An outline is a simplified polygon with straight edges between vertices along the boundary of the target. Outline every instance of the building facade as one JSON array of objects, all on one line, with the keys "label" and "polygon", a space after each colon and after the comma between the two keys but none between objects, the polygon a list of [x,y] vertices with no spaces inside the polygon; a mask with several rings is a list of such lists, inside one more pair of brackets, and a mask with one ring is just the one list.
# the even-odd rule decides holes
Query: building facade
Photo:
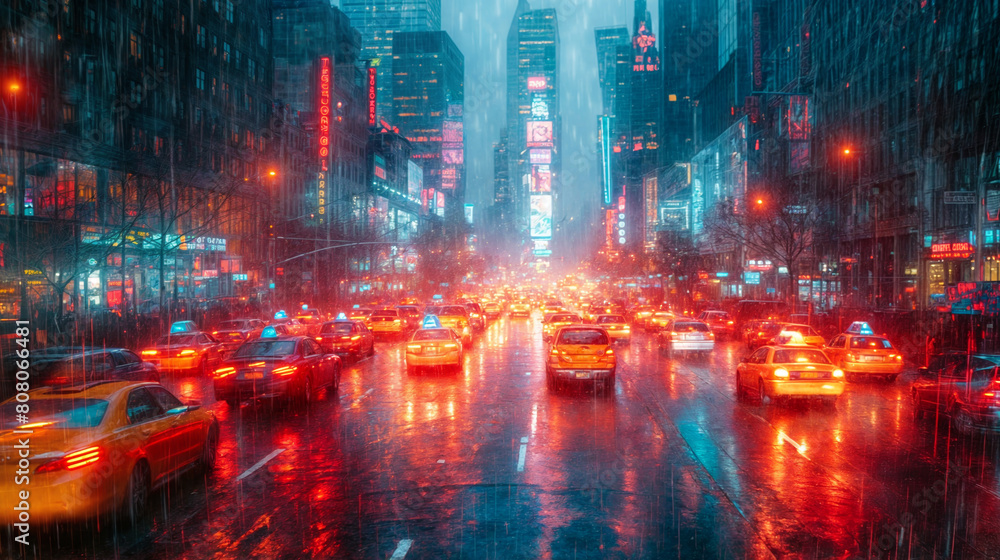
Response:
[{"label": "building facade", "polygon": [[377,78],[377,117],[391,120],[394,96],[392,88],[395,81],[393,67],[393,35],[402,32],[436,32],[441,30],[441,0],[341,0],[341,8],[349,17],[353,26],[361,31],[363,43],[363,58],[376,68]]}]

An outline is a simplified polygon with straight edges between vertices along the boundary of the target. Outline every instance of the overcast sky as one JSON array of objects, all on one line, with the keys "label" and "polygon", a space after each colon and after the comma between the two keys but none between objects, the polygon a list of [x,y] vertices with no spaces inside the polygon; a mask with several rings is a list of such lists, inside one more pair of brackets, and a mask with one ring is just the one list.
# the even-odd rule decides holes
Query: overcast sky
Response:
[{"label": "overcast sky", "polygon": [[[493,170],[492,147],[505,123],[506,38],[518,0],[442,0],[442,25],[465,55],[465,128],[467,180],[467,200],[482,209],[491,204],[493,193]],[[557,10],[560,35],[561,90],[560,95],[563,124],[562,152],[564,162],[581,161],[573,155],[585,157],[592,169],[578,175],[589,184],[565,185],[560,199],[566,210],[576,215],[584,201],[583,192],[591,193],[591,203],[595,202],[597,190],[596,145],[596,117],[601,110],[594,32],[595,27],[626,25],[631,33],[634,0],[529,0],[532,9],[553,8]],[[658,0],[648,0],[648,8],[658,29]]]}]

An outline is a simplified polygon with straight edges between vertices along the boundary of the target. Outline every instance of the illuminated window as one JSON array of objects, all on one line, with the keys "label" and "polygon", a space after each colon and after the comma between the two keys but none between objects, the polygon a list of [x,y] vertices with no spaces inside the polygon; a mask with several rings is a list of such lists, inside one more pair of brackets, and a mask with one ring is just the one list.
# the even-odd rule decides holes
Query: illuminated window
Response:
[{"label": "illuminated window", "polygon": [[229,63],[230,61],[230,45],[228,42],[224,42],[223,45],[223,62],[225,63]]},{"label": "illuminated window", "polygon": [[[200,69],[196,69],[196,88],[199,90],[204,91],[205,87],[205,80],[206,76],[204,71]],[[197,114],[200,115],[200,110],[199,108]]]}]

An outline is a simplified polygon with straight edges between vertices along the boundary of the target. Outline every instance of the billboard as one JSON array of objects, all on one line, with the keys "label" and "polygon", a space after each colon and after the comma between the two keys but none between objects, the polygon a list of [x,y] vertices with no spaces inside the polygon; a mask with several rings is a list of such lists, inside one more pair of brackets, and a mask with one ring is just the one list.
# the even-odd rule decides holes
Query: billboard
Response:
[{"label": "billboard", "polygon": [[411,199],[417,199],[421,196],[421,192],[423,188],[423,173],[422,168],[411,160],[407,162],[408,172],[408,194]]},{"label": "billboard", "polygon": [[527,89],[530,91],[538,91],[547,89],[547,78],[543,76],[538,77],[528,77],[527,82]]},{"label": "billboard", "polygon": [[530,193],[549,193],[552,191],[551,184],[551,171],[549,165],[534,165],[532,167],[530,189]]},{"label": "billboard", "polygon": [[532,119],[545,120],[549,119],[549,108],[548,103],[544,96],[534,96],[531,102],[531,110],[530,114]]},{"label": "billboard", "polygon": [[552,195],[530,195],[530,234],[532,238],[552,238],[552,233],[553,216],[552,209]]},{"label": "billboard", "polygon": [[656,236],[656,227],[658,220],[658,178],[654,176],[644,178],[644,208],[645,212],[644,231],[645,244],[647,248],[651,248],[655,246]]},{"label": "billboard", "polygon": [[443,126],[443,142],[447,144],[461,144],[463,141],[463,122],[461,121],[445,120]]},{"label": "billboard", "polygon": [[442,150],[442,159],[445,165],[464,165],[464,154],[462,149],[447,148]]},{"label": "billboard", "polygon": [[551,150],[547,149],[531,149],[529,152],[529,160],[531,165],[542,164],[552,164]]},{"label": "billboard", "polygon": [[445,207],[445,196],[444,192],[438,191],[436,194],[436,199],[437,215],[443,218]]},{"label": "billboard", "polygon": [[552,121],[527,121],[527,147],[553,147],[553,125]]},{"label": "billboard", "polygon": [[474,204],[468,204],[468,203],[464,205],[465,216],[466,222],[471,226],[474,222]]},{"label": "billboard", "polygon": [[605,218],[606,236],[606,245],[609,249],[613,247],[617,236],[616,235],[617,210],[613,208],[606,210]]},{"label": "billboard", "polygon": [[620,196],[618,199],[618,221],[617,225],[618,229],[618,243],[623,246],[627,241],[626,237],[625,220],[626,216],[625,212],[626,208],[626,200],[624,196]]}]

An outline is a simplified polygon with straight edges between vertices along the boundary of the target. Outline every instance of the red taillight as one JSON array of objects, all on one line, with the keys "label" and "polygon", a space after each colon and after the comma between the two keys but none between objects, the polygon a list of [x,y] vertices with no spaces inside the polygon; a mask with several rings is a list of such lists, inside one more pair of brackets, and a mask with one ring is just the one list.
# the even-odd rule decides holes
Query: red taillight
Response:
[{"label": "red taillight", "polygon": [[229,376],[235,374],[235,367],[223,367],[216,369],[213,373],[213,377],[217,379],[224,378]]},{"label": "red taillight", "polygon": [[297,366],[283,366],[272,370],[272,375],[277,376],[289,376],[294,374],[297,370]]},{"label": "red taillight", "polygon": [[360,335],[355,335],[350,338],[350,340],[355,341],[362,339]]},{"label": "red taillight", "polygon": [[39,466],[36,470],[36,474],[51,472],[62,470],[74,470],[96,462],[101,458],[101,451],[99,446],[94,446],[66,454],[61,458],[54,460]]},{"label": "red taillight", "polygon": [[316,335],[315,340],[320,341],[324,340],[322,336],[317,336]]}]

